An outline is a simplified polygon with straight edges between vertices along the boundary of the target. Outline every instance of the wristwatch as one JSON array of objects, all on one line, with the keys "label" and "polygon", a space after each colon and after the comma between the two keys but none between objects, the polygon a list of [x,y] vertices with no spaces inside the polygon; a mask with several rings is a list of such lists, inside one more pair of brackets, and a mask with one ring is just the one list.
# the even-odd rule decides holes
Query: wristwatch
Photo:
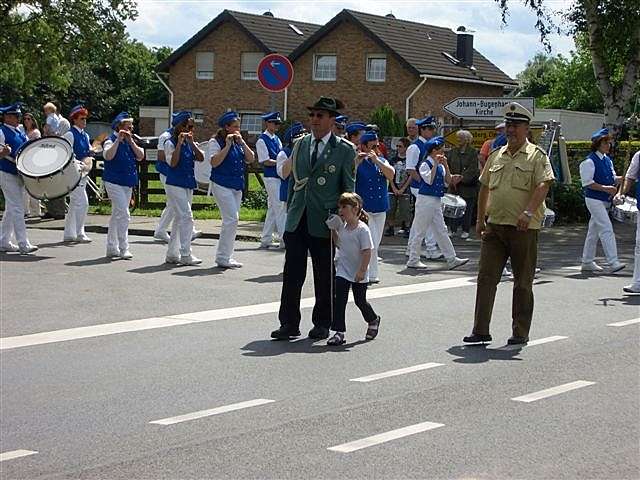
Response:
[{"label": "wristwatch", "polygon": [[531,218],[533,217],[533,213],[528,210],[524,210],[523,212],[527,217]]}]

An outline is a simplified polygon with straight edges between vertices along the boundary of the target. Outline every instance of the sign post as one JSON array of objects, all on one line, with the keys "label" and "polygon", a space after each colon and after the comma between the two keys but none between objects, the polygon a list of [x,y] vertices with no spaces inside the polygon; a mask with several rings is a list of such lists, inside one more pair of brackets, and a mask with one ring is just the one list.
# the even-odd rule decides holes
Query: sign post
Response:
[{"label": "sign post", "polygon": [[482,120],[493,121],[503,119],[503,108],[511,102],[516,101],[529,110],[533,114],[535,114],[535,99],[532,97],[519,97],[515,98],[497,97],[459,97],[443,106],[443,109],[455,117],[466,120]]},{"label": "sign post", "polygon": [[[285,90],[284,99],[284,118],[286,121],[287,113],[287,87],[292,83],[294,73],[292,64],[287,57],[279,54],[268,54],[260,62],[257,69],[258,79],[263,88],[270,92],[275,93]],[[275,109],[274,101],[275,99],[272,94],[272,105],[271,110]]]}]

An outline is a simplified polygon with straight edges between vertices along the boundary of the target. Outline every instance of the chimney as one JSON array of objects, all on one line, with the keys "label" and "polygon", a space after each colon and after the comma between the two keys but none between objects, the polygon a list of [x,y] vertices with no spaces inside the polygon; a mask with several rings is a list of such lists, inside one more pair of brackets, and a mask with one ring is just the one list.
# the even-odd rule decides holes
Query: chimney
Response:
[{"label": "chimney", "polygon": [[274,17],[273,13],[271,11],[267,11],[262,14],[263,16]]},{"label": "chimney", "polygon": [[456,58],[465,66],[470,67],[473,65],[473,36],[471,33],[467,32],[465,26],[459,26],[456,32],[457,40],[456,54]]}]

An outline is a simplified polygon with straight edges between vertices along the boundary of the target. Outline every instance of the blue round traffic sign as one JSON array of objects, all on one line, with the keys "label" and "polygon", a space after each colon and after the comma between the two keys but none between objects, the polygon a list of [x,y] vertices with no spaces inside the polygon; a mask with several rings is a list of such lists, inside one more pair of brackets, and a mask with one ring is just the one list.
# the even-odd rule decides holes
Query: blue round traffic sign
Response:
[{"label": "blue round traffic sign", "polygon": [[293,79],[293,66],[287,57],[279,54],[269,54],[262,59],[258,66],[258,78],[261,85],[267,90],[273,92],[279,92],[287,88],[291,83]]}]

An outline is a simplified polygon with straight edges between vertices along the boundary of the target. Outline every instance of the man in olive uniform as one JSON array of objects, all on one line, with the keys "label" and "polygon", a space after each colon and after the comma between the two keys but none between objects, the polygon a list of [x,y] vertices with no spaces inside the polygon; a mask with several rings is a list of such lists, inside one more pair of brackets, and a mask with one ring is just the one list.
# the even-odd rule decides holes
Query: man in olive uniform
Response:
[{"label": "man in olive uniform", "polygon": [[507,259],[511,259],[514,278],[512,306],[512,334],[507,343],[514,345],[528,343],[534,304],[532,287],[537,259],[537,241],[545,208],[544,201],[554,177],[550,162],[545,152],[526,140],[532,113],[514,101],[505,107],[506,134],[508,143],[490,153],[480,178],[481,186],[479,197],[476,229],[478,236],[482,238],[477,286],[474,325],[472,335],[464,337],[463,341],[470,343],[488,342],[492,340],[489,329],[497,286]]},{"label": "man in olive uniform", "polygon": [[289,183],[286,223],[284,237],[286,251],[279,317],[281,327],[271,333],[272,339],[287,340],[300,335],[300,297],[306,274],[308,251],[311,257],[314,277],[315,303],[312,314],[313,327],[309,333],[309,337],[315,339],[327,338],[332,315],[333,254],[330,239],[330,234],[325,222],[329,215],[337,210],[337,200],[342,193],[354,191],[354,171],[356,152],[352,143],[331,133],[339,109],[345,108],[341,101],[332,98],[322,97],[313,105],[309,107],[309,121],[311,132],[297,141],[293,148],[291,175],[294,181]]}]

